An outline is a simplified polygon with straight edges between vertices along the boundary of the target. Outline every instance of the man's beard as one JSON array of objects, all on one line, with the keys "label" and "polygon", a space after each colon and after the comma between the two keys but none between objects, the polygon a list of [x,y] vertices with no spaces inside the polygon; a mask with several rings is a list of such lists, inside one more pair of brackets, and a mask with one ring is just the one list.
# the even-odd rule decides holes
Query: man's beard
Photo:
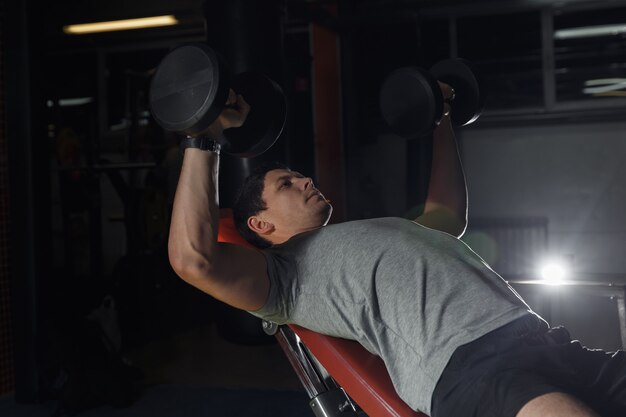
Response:
[{"label": "man's beard", "polygon": [[331,204],[330,204],[327,199],[325,206],[324,204],[324,208],[320,211],[320,219],[323,227],[324,226],[329,222],[329,221],[332,214],[333,208]]}]

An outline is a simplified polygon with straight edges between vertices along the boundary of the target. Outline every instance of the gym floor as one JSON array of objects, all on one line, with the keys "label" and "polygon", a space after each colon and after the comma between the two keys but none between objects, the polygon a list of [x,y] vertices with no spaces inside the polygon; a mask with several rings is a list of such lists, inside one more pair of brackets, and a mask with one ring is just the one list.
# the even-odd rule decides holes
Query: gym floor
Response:
[{"label": "gym floor", "polygon": [[[106,416],[132,417],[147,416],[155,417],[202,416],[270,416],[274,417],[313,416],[309,408],[307,395],[278,344],[251,346],[235,344],[223,339],[218,333],[214,325],[206,325],[160,340],[150,342],[129,352],[127,358],[145,373],[141,383],[141,395],[130,408],[116,409],[106,406],[81,412],[79,416],[95,417]],[[26,417],[51,416],[56,408],[56,403],[46,403],[39,405],[16,405],[12,398],[0,399],[0,414],[4,417]]]}]

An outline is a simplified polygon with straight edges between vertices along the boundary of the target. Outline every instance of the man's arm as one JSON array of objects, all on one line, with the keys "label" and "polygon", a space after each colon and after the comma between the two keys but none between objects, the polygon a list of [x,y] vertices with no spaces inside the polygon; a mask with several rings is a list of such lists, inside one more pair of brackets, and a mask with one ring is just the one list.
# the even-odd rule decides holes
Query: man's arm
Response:
[{"label": "man's arm", "polygon": [[[465,178],[455,137],[450,121],[448,108],[446,108],[446,114],[440,124],[433,132],[433,146],[432,165],[426,201],[423,214],[416,218],[415,221],[427,227],[443,231],[458,237],[463,236],[467,223],[467,194]],[[448,97],[451,93],[448,85],[441,85],[444,97]]]},{"label": "man's arm", "polygon": [[[184,151],[183,163],[174,201],[168,247],[170,263],[177,274],[188,283],[218,299],[237,308],[248,310],[257,310],[264,305],[269,289],[269,281],[266,270],[266,262],[264,256],[258,251],[231,244],[217,242],[219,215],[218,188],[219,154],[195,149],[189,148]],[[210,129],[212,137],[219,137],[225,128],[241,126],[248,111],[246,101],[235,99],[237,105],[236,109],[226,108]]]}]

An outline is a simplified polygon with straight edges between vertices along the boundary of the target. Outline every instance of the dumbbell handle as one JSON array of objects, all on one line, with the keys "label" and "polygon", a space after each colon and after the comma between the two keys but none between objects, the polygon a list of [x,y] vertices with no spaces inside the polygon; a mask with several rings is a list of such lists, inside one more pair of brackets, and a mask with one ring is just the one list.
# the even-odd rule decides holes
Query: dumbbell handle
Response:
[{"label": "dumbbell handle", "polygon": [[439,80],[453,87],[455,91],[454,105],[451,110],[450,116],[455,126],[464,126],[474,122],[481,115],[485,101],[485,86],[481,83],[480,76],[470,61],[460,58],[442,60],[431,67],[430,73]]}]

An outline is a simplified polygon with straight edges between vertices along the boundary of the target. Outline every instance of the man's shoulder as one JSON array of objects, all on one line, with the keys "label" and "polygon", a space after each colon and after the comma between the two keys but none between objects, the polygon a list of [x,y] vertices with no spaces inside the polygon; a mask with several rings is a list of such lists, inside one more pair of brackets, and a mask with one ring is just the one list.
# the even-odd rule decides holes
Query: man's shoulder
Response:
[{"label": "man's shoulder", "polygon": [[381,217],[377,218],[373,218],[353,220],[337,223],[330,224],[319,229],[317,234],[313,235],[321,240],[328,239],[351,240],[365,235],[369,238],[374,238],[385,235],[395,236],[398,231],[408,230],[412,230],[423,227],[412,220],[399,217]]},{"label": "man's shoulder", "polygon": [[391,216],[386,216],[384,217],[378,217],[359,219],[352,220],[335,223],[330,224],[324,227],[332,227],[339,226],[352,227],[350,226],[361,227],[370,225],[383,224],[416,224],[412,219],[408,219],[403,217]]},{"label": "man's shoulder", "polygon": [[408,219],[400,217],[379,217],[377,218],[372,218],[352,220],[328,224],[313,230],[300,233],[292,237],[287,241],[283,243],[275,245],[265,250],[270,254],[286,253],[304,248],[310,248],[311,245],[320,246],[322,250],[336,250],[336,247],[331,243],[342,241],[352,241],[366,237],[370,239],[389,234],[394,234],[402,230],[424,227]]}]

